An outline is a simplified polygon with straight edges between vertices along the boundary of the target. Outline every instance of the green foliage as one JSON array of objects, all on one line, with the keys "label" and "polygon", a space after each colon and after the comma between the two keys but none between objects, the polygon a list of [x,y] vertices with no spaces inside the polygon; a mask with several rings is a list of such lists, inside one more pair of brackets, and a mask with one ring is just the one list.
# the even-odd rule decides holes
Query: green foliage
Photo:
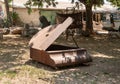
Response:
[{"label": "green foliage", "polygon": [[13,20],[19,19],[19,15],[15,12],[12,12],[11,15]]},{"label": "green foliage", "polygon": [[7,27],[8,28],[12,25],[10,21],[8,20],[10,19],[4,18],[3,25],[4,23],[3,27]]},{"label": "green foliage", "polygon": [[114,5],[120,7],[120,0],[106,0],[112,3]]},{"label": "green foliage", "polygon": [[14,0],[8,0],[8,3],[12,2]]},{"label": "green foliage", "polygon": [[[85,5],[86,9],[86,26],[85,37],[87,33],[87,36],[90,36],[88,35],[93,33],[93,29],[92,18],[91,19],[92,15],[92,7],[94,6],[96,6],[94,7],[99,6],[104,4],[104,0],[78,0],[77,4],[76,2],[76,7],[79,8],[79,3],[81,3]],[[72,0],[72,4],[74,1],[75,0]]]},{"label": "green foliage", "polygon": [[10,17],[12,21],[11,23],[9,20],[10,19],[5,18],[3,24],[4,22],[4,27],[8,27],[14,25],[19,25],[19,26],[23,24],[19,16],[16,12],[10,12]]},{"label": "green foliage", "polygon": [[10,12],[10,16],[12,20],[12,25],[21,25],[21,23],[22,23],[20,18],[18,14],[15,12]]},{"label": "green foliage", "polygon": [[32,6],[37,7],[38,7],[38,9],[43,7],[44,5],[43,4],[47,3],[46,7],[53,5],[51,6],[55,7],[57,3],[57,2],[54,1],[56,0],[29,0],[25,3],[27,4],[24,4],[28,10],[29,15],[32,11],[31,7],[34,7]]},{"label": "green foliage", "polygon": [[[95,6],[99,6],[104,4],[104,0],[77,0],[80,2],[84,4],[84,5],[88,5],[93,6],[94,5]],[[76,1],[72,0],[72,3]]]},{"label": "green foliage", "polygon": [[4,77],[8,78],[12,78],[11,79],[15,77],[17,74],[17,72],[13,70],[5,70],[4,72],[0,72],[0,78]]}]

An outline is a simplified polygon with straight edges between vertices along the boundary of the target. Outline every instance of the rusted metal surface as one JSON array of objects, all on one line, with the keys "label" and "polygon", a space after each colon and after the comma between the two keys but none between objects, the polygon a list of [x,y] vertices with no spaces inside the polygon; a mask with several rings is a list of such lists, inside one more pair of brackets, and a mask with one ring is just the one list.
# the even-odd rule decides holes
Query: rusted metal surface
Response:
[{"label": "rusted metal surface", "polygon": [[59,36],[68,28],[71,23],[72,25],[73,19],[69,17],[63,22],[63,23],[56,26],[49,26],[45,28],[40,31],[34,36],[33,37],[30,41],[29,44],[30,45],[32,46],[30,47],[41,50],[46,50]]},{"label": "rusted metal surface", "polygon": [[47,49],[49,50],[43,51],[45,50],[40,50],[32,48],[30,48],[30,56],[32,59],[47,65],[51,66],[55,68],[56,67],[60,67],[74,65],[78,64],[87,63],[92,61],[91,57],[86,50],[87,49],[82,49],[75,47],[71,47],[59,45],[52,45]]},{"label": "rusted metal surface", "polygon": [[84,63],[90,62],[92,61],[91,56],[87,53],[86,49],[82,49],[77,47],[72,47],[60,45],[51,44],[56,40],[54,39],[57,39],[59,35],[67,29],[70,24],[72,24],[73,21],[72,18],[67,18],[69,19],[66,19],[63,23],[58,25],[58,26],[53,27],[49,26],[45,28],[40,31],[34,36],[33,37],[30,41],[29,46],[30,44],[30,56],[32,59],[42,63],[50,66],[56,68],[56,67],[60,67],[74,65]]}]

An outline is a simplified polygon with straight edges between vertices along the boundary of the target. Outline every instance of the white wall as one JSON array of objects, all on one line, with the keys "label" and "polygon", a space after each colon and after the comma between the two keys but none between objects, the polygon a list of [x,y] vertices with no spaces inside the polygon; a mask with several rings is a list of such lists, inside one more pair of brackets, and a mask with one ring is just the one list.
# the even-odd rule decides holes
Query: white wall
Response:
[{"label": "white wall", "polygon": [[6,13],[5,4],[4,3],[0,1],[0,5],[2,8],[4,15],[3,17],[6,17]]},{"label": "white wall", "polygon": [[34,11],[30,14],[29,15],[26,8],[14,8],[14,10],[19,16],[22,22],[30,24],[33,23],[35,27],[36,26],[39,26],[40,22],[39,21],[39,11],[37,10],[32,10]]}]

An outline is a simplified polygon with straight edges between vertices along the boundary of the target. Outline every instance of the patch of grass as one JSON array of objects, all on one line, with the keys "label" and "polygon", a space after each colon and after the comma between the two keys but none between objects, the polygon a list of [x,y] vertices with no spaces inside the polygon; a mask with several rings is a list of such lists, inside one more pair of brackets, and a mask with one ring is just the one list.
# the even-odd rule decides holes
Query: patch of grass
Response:
[{"label": "patch of grass", "polygon": [[31,66],[27,65],[23,65],[21,68],[21,71],[23,71],[19,74],[23,75],[27,75],[26,74],[30,77],[37,77],[38,79],[49,78],[50,74],[45,70],[40,68],[38,68]]},{"label": "patch of grass", "polygon": [[13,84],[9,81],[5,81],[7,82],[4,82],[4,84]]},{"label": "patch of grass", "polygon": [[14,70],[6,70],[4,73],[6,77],[10,78],[14,78],[17,74],[18,73]]},{"label": "patch of grass", "polygon": [[15,77],[17,73],[16,71],[12,70],[7,70],[3,72],[0,72],[0,78],[1,80],[3,76],[4,77],[11,78],[11,79]]},{"label": "patch of grass", "polygon": [[97,84],[97,81],[94,80],[90,83],[93,84]]},{"label": "patch of grass", "polygon": [[3,74],[4,76],[3,72],[0,72],[0,80],[2,80]]}]

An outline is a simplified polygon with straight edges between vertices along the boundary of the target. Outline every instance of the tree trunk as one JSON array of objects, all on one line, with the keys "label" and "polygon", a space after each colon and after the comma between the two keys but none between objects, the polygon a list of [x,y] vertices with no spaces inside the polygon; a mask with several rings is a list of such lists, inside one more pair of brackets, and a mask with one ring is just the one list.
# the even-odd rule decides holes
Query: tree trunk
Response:
[{"label": "tree trunk", "polygon": [[9,11],[9,7],[8,0],[4,0],[6,9],[7,17],[8,24],[7,25],[9,28],[9,22],[10,24],[12,20],[11,20]]},{"label": "tree trunk", "polygon": [[86,31],[90,34],[94,33],[93,32],[93,23],[92,16],[93,18],[92,10],[92,6],[90,6],[86,5]]}]

